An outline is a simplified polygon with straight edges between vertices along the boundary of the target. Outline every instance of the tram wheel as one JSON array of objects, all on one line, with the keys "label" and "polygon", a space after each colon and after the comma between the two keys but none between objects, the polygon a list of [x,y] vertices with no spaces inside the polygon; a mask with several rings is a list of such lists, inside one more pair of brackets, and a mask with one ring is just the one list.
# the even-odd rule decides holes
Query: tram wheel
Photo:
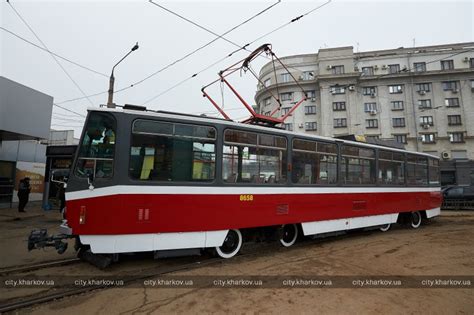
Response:
[{"label": "tram wheel", "polygon": [[389,224],[391,223],[387,224],[379,228],[381,230],[379,231],[386,232],[391,228],[391,224]]},{"label": "tram wheel", "polygon": [[229,231],[224,241],[222,246],[218,247],[215,248],[217,255],[222,258],[230,258],[234,256],[240,251],[243,241],[242,235],[240,231],[236,229],[232,229],[234,230],[229,230]]},{"label": "tram wheel", "polygon": [[411,213],[410,222],[410,226],[415,229],[419,228],[422,222],[422,217],[420,212],[418,211]]},{"label": "tram wheel", "polygon": [[296,224],[286,224],[281,227],[281,232],[282,232],[281,236],[279,240],[282,246],[286,247],[290,247],[291,246],[296,242],[298,235],[298,228]]}]

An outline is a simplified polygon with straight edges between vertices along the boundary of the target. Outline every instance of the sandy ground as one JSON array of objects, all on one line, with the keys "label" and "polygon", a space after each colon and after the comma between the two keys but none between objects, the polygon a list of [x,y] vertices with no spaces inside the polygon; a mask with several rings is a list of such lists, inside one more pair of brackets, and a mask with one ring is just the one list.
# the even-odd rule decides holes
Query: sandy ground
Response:
[{"label": "sandy ground", "polygon": [[[468,212],[444,212],[441,217],[417,230],[397,227],[385,233],[373,231],[315,240],[306,240],[291,248],[282,248],[274,244],[247,245],[242,251],[243,255],[211,265],[192,270],[173,273],[170,277],[182,279],[195,279],[199,276],[218,279],[217,276],[233,279],[249,277],[287,276],[293,279],[300,277],[335,277],[352,276],[363,279],[367,276],[427,276],[431,277],[454,276],[474,276],[474,211]],[[412,314],[422,312],[432,314],[474,314],[474,289],[453,287],[440,289],[426,288],[339,288],[285,287],[281,286],[257,288],[239,286],[230,288],[217,285],[189,287],[159,288],[140,285],[131,287],[107,289],[67,298],[20,311],[20,313],[49,314],[90,314],[209,313],[278,313],[291,312],[297,314],[342,314],[365,313]],[[59,259],[55,252],[43,253],[37,251],[27,254],[21,238],[32,224],[58,224],[53,213],[32,218],[12,221],[0,219],[0,242],[3,252],[11,254],[1,266],[30,263],[34,261]],[[202,258],[175,258],[155,261],[148,259],[124,261],[105,271],[101,271],[83,263],[40,271],[44,275],[50,273],[98,275],[133,274],[144,268],[159,264],[166,265],[180,264],[187,260],[194,261]],[[70,249],[68,255],[74,255]]]},{"label": "sandy ground", "polygon": [[[37,250],[30,252],[27,251],[27,242],[29,234],[33,229],[42,228],[47,228],[50,234],[58,233],[58,228],[61,221],[61,216],[57,210],[53,211],[43,211],[40,207],[28,205],[26,209],[26,213],[20,213],[15,209],[0,209],[0,247],[2,251],[2,259],[0,259],[0,268],[12,267],[29,264],[71,257],[75,257],[74,251],[69,250],[62,255],[57,255],[55,250],[51,248],[43,250]],[[70,242],[71,249],[74,242]]]}]

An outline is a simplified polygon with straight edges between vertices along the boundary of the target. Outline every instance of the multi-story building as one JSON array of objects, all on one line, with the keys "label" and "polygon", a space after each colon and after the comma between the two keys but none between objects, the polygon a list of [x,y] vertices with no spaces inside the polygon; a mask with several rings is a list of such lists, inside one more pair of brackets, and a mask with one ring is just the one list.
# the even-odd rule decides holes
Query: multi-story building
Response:
[{"label": "multi-story building", "polygon": [[255,97],[258,113],[269,115],[280,106],[274,116],[283,116],[306,93],[307,99],[285,122],[284,127],[290,130],[327,136],[362,135],[384,139],[393,139],[404,144],[407,149],[434,154],[447,159],[474,159],[474,42],[422,47],[402,48],[354,53],[353,47],[321,49],[315,54],[298,55],[281,58],[291,73],[277,64],[267,63],[261,70],[259,75],[260,83]]}]

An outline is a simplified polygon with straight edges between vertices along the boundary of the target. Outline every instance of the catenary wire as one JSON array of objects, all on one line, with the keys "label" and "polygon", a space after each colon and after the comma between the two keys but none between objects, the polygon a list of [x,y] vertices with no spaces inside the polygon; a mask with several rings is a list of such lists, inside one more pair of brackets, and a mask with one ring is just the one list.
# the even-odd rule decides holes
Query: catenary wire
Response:
[{"label": "catenary wire", "polygon": [[39,49],[49,53],[60,59],[70,63],[81,68],[91,72],[108,78],[109,76],[98,71],[92,69],[86,66],[84,66],[67,58],[57,54],[36,44],[5,28],[1,26],[0,25],[0,29],[7,33]]},{"label": "catenary wire", "polygon": [[[246,46],[233,51],[226,56],[215,62],[207,67],[187,78],[177,83],[171,87],[149,99],[153,100],[181,85],[192,78],[196,77],[200,72],[206,71],[222,61],[230,57],[234,54],[247,47],[250,43]],[[176,61],[160,69],[148,76],[143,79],[136,82],[128,86],[126,86],[115,91],[114,93],[118,93],[129,89],[134,87],[139,84],[165,70],[177,63]],[[331,2],[333,0],[330,0],[325,3],[313,9],[298,17],[293,19],[289,22],[284,25],[285,26],[292,23],[297,21],[303,16],[305,16],[315,11]],[[85,97],[79,97],[59,102],[58,104],[62,104],[83,99]],[[88,95],[92,97],[105,94],[109,91],[105,91]],[[250,20],[257,16],[263,12],[260,12],[247,20]],[[268,33],[268,35],[276,31],[276,29]],[[233,30],[237,28],[239,26],[235,26]],[[263,38],[265,36],[261,36],[259,39]],[[255,39],[252,43],[256,41]],[[281,29],[282,27],[277,28]],[[143,102],[147,103],[148,101]]]},{"label": "catenary wire", "polygon": [[[243,47],[233,51],[226,56],[222,58],[210,65],[193,74],[193,75],[179,82],[162,92],[154,96],[143,103],[144,104],[148,103],[165,94],[177,87],[183,84],[187,81],[197,76],[201,73],[211,68],[217,64],[230,57],[236,53],[244,49]],[[330,3],[333,0],[330,0],[320,5],[297,17],[292,19],[291,21],[286,23],[263,35],[252,41],[247,45],[245,45],[245,48],[250,45],[263,38],[289,25],[290,24],[300,20],[302,17],[306,16],[311,13],[312,13],[326,5]]]},{"label": "catenary wire", "polygon": [[[89,97],[86,94],[78,84],[59,61],[56,57],[56,56],[51,53],[50,54],[51,56],[58,65],[66,75],[84,96],[89,102],[93,107],[93,104]],[[43,41],[40,38],[32,28],[27,22],[14,7],[10,1],[7,1],[7,2],[15,13],[35,37],[47,51],[50,51]]]},{"label": "catenary wire", "polygon": [[60,105],[56,103],[53,103],[53,106],[55,106],[69,112],[77,115],[83,117],[85,117],[85,115],[79,113],[69,109]]},{"label": "catenary wire", "polygon": [[241,47],[245,47],[234,42],[227,39],[227,38],[223,37],[237,28],[245,24],[254,18],[260,15],[269,10],[281,2],[281,0],[279,0],[270,6],[261,11],[257,14],[251,18],[248,19],[236,26],[219,35],[213,31],[205,27],[200,24],[189,19],[163,6],[154,2],[152,1],[154,0],[149,0],[150,3],[176,16],[194,25],[199,28],[216,36],[218,37],[216,38],[209,43],[214,43],[217,39],[221,39],[231,44],[240,48]]}]

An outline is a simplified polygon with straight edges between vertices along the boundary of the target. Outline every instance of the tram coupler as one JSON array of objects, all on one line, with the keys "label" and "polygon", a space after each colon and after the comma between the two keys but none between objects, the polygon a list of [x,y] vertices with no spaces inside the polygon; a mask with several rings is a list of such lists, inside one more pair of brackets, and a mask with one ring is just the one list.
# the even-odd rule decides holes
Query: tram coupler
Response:
[{"label": "tram coupler", "polygon": [[72,237],[71,235],[61,234],[48,236],[47,229],[36,229],[32,230],[28,238],[28,251],[35,249],[39,249],[47,247],[53,247],[57,250],[58,254],[63,254],[66,250],[68,246],[68,243],[62,241]]}]

